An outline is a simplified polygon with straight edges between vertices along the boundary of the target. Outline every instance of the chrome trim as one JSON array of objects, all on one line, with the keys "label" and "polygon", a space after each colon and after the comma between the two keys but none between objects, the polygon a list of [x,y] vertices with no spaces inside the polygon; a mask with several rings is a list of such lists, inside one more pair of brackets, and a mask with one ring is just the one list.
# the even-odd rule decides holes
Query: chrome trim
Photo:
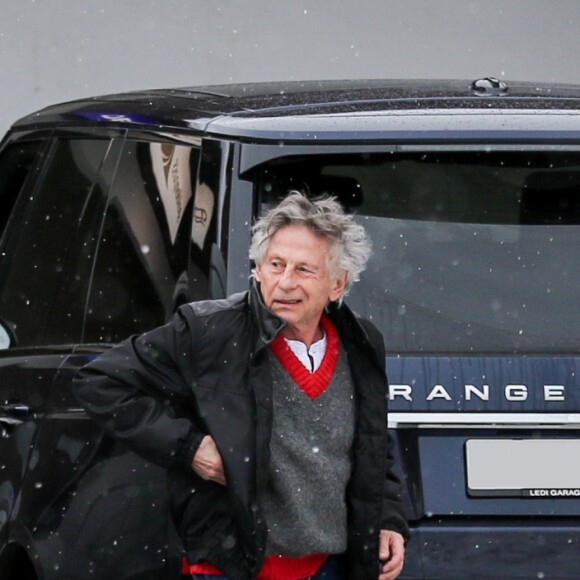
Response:
[{"label": "chrome trim", "polygon": [[[388,428],[452,428],[463,427],[472,429],[477,428],[527,428],[534,427],[551,428],[580,429],[580,413],[483,413],[455,412],[451,413],[441,412],[437,413],[431,412],[388,412]],[[84,408],[71,408],[64,411],[49,412],[44,416],[48,419],[68,419],[89,418]]]},{"label": "chrome trim", "polygon": [[452,428],[463,427],[471,429],[478,428],[528,428],[533,427],[571,429],[580,429],[580,413],[480,413],[458,412],[451,413],[397,412],[389,412],[388,421],[389,428]]},{"label": "chrome trim", "polygon": [[580,149],[578,145],[564,145],[552,143],[547,143],[539,145],[531,144],[518,144],[518,145],[494,143],[495,144],[446,144],[442,143],[433,145],[429,144],[422,145],[416,144],[403,144],[397,147],[399,152],[413,152],[454,151],[479,151],[494,152],[498,151],[502,152],[509,151],[523,152],[534,151],[577,151]]}]

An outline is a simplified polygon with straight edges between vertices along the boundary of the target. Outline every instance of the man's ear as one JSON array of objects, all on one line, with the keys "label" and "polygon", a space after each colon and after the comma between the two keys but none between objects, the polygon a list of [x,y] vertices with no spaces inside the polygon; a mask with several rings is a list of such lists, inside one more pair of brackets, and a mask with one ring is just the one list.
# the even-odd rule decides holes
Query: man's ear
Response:
[{"label": "man's ear", "polygon": [[334,302],[338,300],[342,295],[345,289],[348,277],[347,272],[343,271],[339,277],[335,281],[331,289],[330,300]]},{"label": "man's ear", "polygon": [[254,270],[254,276],[257,282],[261,282],[260,277],[260,269],[259,265],[256,264]]}]

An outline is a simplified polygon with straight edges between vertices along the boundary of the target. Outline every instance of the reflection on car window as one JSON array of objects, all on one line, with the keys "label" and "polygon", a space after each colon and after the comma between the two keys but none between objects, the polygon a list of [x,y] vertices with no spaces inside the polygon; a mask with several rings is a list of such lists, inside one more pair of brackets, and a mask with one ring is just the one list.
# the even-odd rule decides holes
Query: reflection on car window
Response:
[{"label": "reflection on car window", "polygon": [[56,143],[45,172],[31,198],[21,199],[16,212],[15,227],[11,229],[3,247],[4,258],[0,272],[2,293],[0,297],[0,315],[8,324],[16,337],[16,346],[74,343],[80,339],[89,276],[84,274],[89,270],[95,242],[100,222],[92,210],[105,203],[99,177],[109,146],[109,141],[64,140]]},{"label": "reflection on car window", "polygon": [[263,204],[270,204],[289,188],[298,186],[311,194],[332,193],[355,213],[372,237],[374,252],[367,270],[348,298],[349,305],[381,327],[389,352],[475,353],[552,352],[577,353],[580,342],[580,315],[576,306],[576,282],[580,276],[580,266],[575,254],[580,241],[580,152],[547,150],[543,151],[496,151],[401,153],[316,157],[280,160],[263,167],[258,177]]},{"label": "reflection on car window", "polygon": [[114,342],[164,323],[179,304],[185,301],[187,294],[187,258],[191,241],[192,201],[199,154],[195,148],[178,145],[129,141],[125,145],[107,208],[102,235],[100,240],[88,308],[84,338],[84,342]]}]

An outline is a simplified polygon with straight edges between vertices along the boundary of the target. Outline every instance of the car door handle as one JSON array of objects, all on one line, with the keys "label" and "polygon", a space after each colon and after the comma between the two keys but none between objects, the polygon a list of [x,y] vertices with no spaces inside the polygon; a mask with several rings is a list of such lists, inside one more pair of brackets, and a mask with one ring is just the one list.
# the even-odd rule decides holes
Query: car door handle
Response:
[{"label": "car door handle", "polygon": [[29,406],[25,404],[21,403],[12,403],[10,404],[0,405],[0,414],[5,414],[9,416],[14,416],[23,417],[27,416],[31,414],[31,410]]},{"label": "car door handle", "polygon": [[14,403],[12,404],[0,405],[0,424],[12,426],[17,426],[22,424],[24,419],[32,414],[31,410],[29,406],[21,403]]}]

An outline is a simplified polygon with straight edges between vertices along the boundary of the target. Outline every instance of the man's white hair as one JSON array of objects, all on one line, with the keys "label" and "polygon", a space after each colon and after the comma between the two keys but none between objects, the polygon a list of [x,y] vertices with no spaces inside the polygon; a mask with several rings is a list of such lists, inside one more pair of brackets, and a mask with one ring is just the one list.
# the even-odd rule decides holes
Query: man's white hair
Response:
[{"label": "man's white hair", "polygon": [[352,215],[346,214],[340,203],[333,197],[310,199],[298,191],[292,191],[279,204],[257,220],[252,229],[252,239],[249,252],[250,259],[259,267],[263,262],[271,239],[281,228],[292,225],[306,226],[316,235],[327,239],[330,246],[330,253],[328,266],[331,277],[337,280],[345,271],[347,275],[346,285],[343,296],[347,294],[354,282],[359,280],[359,275],[364,269],[371,253],[371,243],[363,226],[355,222]]}]

